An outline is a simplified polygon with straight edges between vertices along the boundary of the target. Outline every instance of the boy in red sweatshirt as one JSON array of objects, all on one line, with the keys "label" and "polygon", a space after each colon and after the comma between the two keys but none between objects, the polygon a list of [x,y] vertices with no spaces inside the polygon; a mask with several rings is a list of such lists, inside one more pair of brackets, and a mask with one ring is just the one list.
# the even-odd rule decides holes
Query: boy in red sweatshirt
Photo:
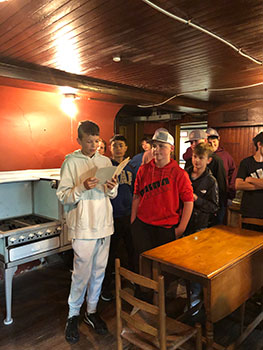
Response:
[{"label": "boy in red sweatshirt", "polygon": [[181,169],[177,162],[170,158],[171,153],[174,149],[174,139],[166,129],[161,128],[156,130],[152,140],[153,159],[147,164],[142,165],[139,169],[135,182],[134,193],[131,216],[133,245],[134,245],[135,271],[139,272],[139,257],[141,253],[179,238],[183,235],[191,215],[193,207],[193,191],[189,177],[185,170]]}]

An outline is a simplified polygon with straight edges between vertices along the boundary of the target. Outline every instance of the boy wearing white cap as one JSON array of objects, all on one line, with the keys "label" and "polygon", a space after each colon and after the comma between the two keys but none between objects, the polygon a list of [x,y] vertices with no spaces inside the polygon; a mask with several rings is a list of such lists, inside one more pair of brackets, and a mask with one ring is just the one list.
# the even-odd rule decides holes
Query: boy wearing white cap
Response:
[{"label": "boy wearing white cap", "polygon": [[184,232],[192,213],[193,205],[193,190],[187,172],[181,169],[175,160],[171,159],[170,155],[174,148],[174,137],[165,129],[161,128],[156,130],[152,140],[152,150],[154,158],[149,163],[142,165],[139,169],[135,182],[134,193],[131,216],[132,232],[135,260],[135,269],[138,273],[139,267],[139,257],[142,252],[167,243],[181,237]]}]

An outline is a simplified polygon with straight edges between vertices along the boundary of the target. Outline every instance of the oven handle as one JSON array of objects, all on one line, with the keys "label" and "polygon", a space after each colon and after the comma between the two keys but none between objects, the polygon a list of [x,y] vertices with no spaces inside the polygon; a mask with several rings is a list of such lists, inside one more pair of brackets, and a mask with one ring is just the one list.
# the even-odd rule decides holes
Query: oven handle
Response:
[{"label": "oven handle", "polygon": [[42,248],[38,245],[36,245],[36,246],[31,248],[32,253],[33,252],[36,252],[40,250]]}]

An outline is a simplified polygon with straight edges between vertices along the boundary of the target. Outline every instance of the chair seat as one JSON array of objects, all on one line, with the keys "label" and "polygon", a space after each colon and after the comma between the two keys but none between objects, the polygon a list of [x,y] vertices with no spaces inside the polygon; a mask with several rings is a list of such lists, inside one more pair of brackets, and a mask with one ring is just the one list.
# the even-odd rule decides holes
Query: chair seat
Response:
[{"label": "chair seat", "polygon": [[[189,339],[193,337],[197,333],[197,329],[175,320],[169,317],[166,317],[166,329],[167,335],[166,339],[167,343],[167,350],[177,349],[180,345],[184,343]],[[155,350],[160,349],[160,345],[157,338],[141,331],[129,325],[129,327],[124,327],[121,333],[121,336],[128,341],[138,347],[147,350]],[[138,311],[133,317],[139,322],[146,322],[156,328],[158,322],[157,318],[142,311]]]}]

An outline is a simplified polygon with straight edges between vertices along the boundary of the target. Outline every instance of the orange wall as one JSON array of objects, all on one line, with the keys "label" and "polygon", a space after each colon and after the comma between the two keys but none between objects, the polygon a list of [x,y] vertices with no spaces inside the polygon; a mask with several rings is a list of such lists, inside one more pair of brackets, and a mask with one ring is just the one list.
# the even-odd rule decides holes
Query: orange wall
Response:
[{"label": "orange wall", "polygon": [[48,168],[55,168],[60,167],[66,155],[79,147],[76,141],[77,134],[76,130],[79,121],[89,119],[95,122],[100,126],[101,132],[101,137],[108,142],[114,131],[114,121],[115,117],[122,105],[108,103],[95,101],[90,101],[86,98],[74,101],[78,109],[78,113],[72,121],[60,108],[62,99],[61,95],[53,93],[9,87],[0,86],[0,138],[1,142],[0,163],[0,171]]}]

